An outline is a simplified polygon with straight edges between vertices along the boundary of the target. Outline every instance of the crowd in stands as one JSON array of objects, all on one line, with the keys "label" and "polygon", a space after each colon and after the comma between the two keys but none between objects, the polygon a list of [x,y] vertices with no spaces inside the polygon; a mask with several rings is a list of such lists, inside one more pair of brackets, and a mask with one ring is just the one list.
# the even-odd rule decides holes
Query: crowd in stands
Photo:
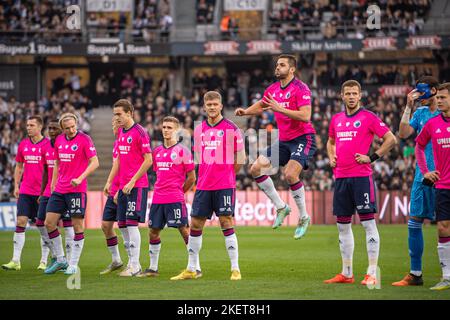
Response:
[{"label": "crowd in stands", "polygon": [[0,31],[6,31],[6,33],[0,33],[2,38],[22,40],[23,39],[38,38],[48,40],[55,39],[54,33],[58,33],[60,39],[77,37],[80,32],[68,30],[65,25],[67,17],[66,8],[73,4],[79,4],[79,0],[34,1],[28,0],[5,0],[0,2]]},{"label": "crowd in stands", "polygon": [[216,1],[217,0],[197,0],[196,6],[197,12],[197,23],[200,24],[209,24],[213,22],[214,16],[214,12]]},{"label": "crowd in stands", "polygon": [[[97,97],[100,93],[111,100],[99,100],[95,95],[92,102],[87,98],[85,89],[80,87],[76,75],[72,72],[65,82],[55,79],[49,97],[26,103],[21,103],[12,98],[7,101],[0,98],[0,129],[2,136],[0,143],[0,175],[3,179],[0,183],[3,196],[11,191],[15,155],[18,143],[25,135],[25,119],[32,114],[42,114],[46,119],[55,117],[63,111],[75,111],[80,114],[82,131],[90,132],[90,110],[101,101],[106,105],[110,105],[119,97],[126,98],[133,102],[136,110],[134,119],[143,125],[150,134],[153,148],[163,141],[160,120],[168,113],[177,116],[183,124],[182,134],[185,144],[192,135],[195,122],[203,120],[204,116],[202,96],[207,90],[218,90],[223,93],[224,103],[229,113],[239,106],[248,106],[260,99],[264,90],[273,80],[270,70],[254,69],[251,73],[241,71],[224,76],[214,70],[209,75],[204,72],[193,73],[192,82],[192,89],[189,94],[176,90],[170,90],[169,74],[157,81],[149,77],[136,77],[130,74],[117,75],[112,71],[96,80]],[[302,178],[308,190],[332,190],[334,183],[326,152],[329,125],[332,115],[343,110],[342,102],[338,95],[328,95],[321,88],[330,84],[325,81],[330,77],[322,74],[307,76],[307,72],[302,72],[301,77],[310,86],[312,93],[312,120],[317,133],[317,151],[309,170],[304,171]],[[388,155],[377,161],[374,165],[375,179],[379,190],[401,190],[408,191],[413,180],[415,167],[414,148],[414,136],[406,140],[400,140],[400,145]],[[364,96],[362,105],[381,117],[394,133],[397,133],[402,110],[406,102],[404,97],[395,97],[385,96],[375,91]],[[257,133],[261,129],[265,129],[270,139],[275,132],[276,126],[273,112],[264,112],[262,116],[249,118],[240,126],[246,136],[248,150],[256,150],[258,141]],[[372,83],[379,85],[391,83],[410,84],[424,74],[431,74],[431,70],[422,67],[409,69],[408,74],[402,74],[403,81],[394,81],[400,77],[399,70],[388,67],[377,70],[378,80]],[[238,173],[237,188],[243,190],[257,190],[257,186],[249,173],[247,165]],[[345,71],[337,74],[336,84],[357,77],[353,71],[360,68],[356,66],[349,66],[350,72]],[[283,173],[273,176],[278,189],[289,189]],[[359,79],[364,87],[370,77],[363,75]],[[378,148],[381,140],[376,140],[373,148]],[[149,172],[149,178],[154,182],[154,172]],[[252,154],[249,161],[255,161]],[[441,77],[440,81],[449,80]]]},{"label": "crowd in stands", "polygon": [[14,188],[13,178],[14,176],[15,156],[17,152],[19,142],[26,137],[26,120],[29,116],[36,115],[42,116],[46,124],[51,119],[57,119],[59,115],[65,112],[72,112],[78,115],[79,121],[79,128],[85,132],[89,133],[91,129],[92,112],[91,114],[92,105],[88,97],[82,94],[82,90],[76,90],[72,89],[72,83],[69,82],[57,91],[52,91],[48,98],[44,97],[37,101],[22,102],[18,101],[13,97],[6,99],[0,96],[0,131],[1,135],[0,140],[0,201],[9,201]]},{"label": "crowd in stands", "polygon": [[431,0],[400,0],[380,1],[376,2],[381,11],[381,27],[374,30],[365,29],[368,16],[367,9],[373,2],[365,0],[356,1],[348,0],[312,1],[298,0],[274,0],[269,14],[269,34],[274,34],[279,40],[303,40],[309,37],[330,39],[347,37],[360,39],[366,36],[405,36],[418,34],[423,27],[425,18],[431,6]]}]

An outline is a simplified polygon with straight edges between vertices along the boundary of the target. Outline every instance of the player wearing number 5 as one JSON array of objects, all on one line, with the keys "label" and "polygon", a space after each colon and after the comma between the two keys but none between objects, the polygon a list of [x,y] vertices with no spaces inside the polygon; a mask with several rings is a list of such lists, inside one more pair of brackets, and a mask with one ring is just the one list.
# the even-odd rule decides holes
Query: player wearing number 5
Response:
[{"label": "player wearing number 5", "polygon": [[194,279],[198,277],[196,270],[202,245],[202,230],[207,219],[211,219],[213,212],[217,215],[225,238],[225,243],[231,263],[231,280],[241,280],[241,275],[238,262],[238,242],[233,226],[235,199],[236,174],[245,162],[245,154],[243,138],[239,129],[234,123],[224,118],[221,113],[223,108],[221,95],[214,91],[209,91],[204,96],[204,108],[208,117],[194,129],[194,149],[196,160],[199,164],[197,189],[193,201],[191,217],[191,226],[188,247],[189,262],[187,268],[177,276],[170,278],[174,280]]},{"label": "player wearing number 5", "polygon": [[[87,190],[87,177],[95,171],[99,165],[95,147],[90,137],[77,129],[78,120],[75,114],[69,113],[65,113],[60,118],[59,123],[64,133],[56,138],[54,146],[56,160],[54,165],[51,189],[52,193],[48,201],[45,223],[57,261],[45,270],[45,274],[52,274],[61,269],[67,267],[65,274],[70,275],[77,272],[78,264],[84,244],[84,217],[86,208],[87,200],[86,194]],[[65,214],[68,212],[72,220],[75,233],[68,268],[64,254],[61,237],[57,228],[57,224],[61,216]]]},{"label": "player wearing number 5", "polygon": [[[369,264],[367,273],[361,284],[378,285],[377,272],[377,267],[379,252],[380,240],[374,216],[377,211],[375,193],[375,185],[373,181],[371,163],[388,153],[396,144],[396,138],[386,125],[373,113],[360,106],[361,94],[361,86],[357,81],[349,80],[343,83],[341,90],[341,97],[345,105],[345,111],[338,113],[332,117],[329,128],[329,138],[327,144],[327,150],[331,166],[334,170],[335,186],[333,201],[333,213],[337,218],[337,225],[339,232],[339,242],[343,265],[342,272],[331,279],[325,281],[325,283],[354,283],[352,264],[354,245],[354,240],[351,225],[352,216],[356,209],[366,233],[366,242]],[[369,156],[368,154],[373,141],[375,135],[385,140],[380,148]]]}]

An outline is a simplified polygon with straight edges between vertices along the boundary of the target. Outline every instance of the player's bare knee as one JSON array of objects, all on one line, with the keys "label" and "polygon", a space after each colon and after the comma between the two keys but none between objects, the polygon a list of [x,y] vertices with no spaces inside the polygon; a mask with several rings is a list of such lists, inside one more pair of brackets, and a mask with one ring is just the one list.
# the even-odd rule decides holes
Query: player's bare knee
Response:
[{"label": "player's bare knee", "polygon": [[232,216],[220,216],[219,219],[220,225],[222,229],[228,229],[233,227],[233,221]]},{"label": "player's bare knee", "polygon": [[160,230],[158,229],[150,229],[150,230],[149,234],[150,240],[154,240],[158,238],[160,234]]},{"label": "player's bare knee", "polygon": [[446,237],[450,236],[450,221],[440,221],[437,223],[438,235],[442,237]]},{"label": "player's bare knee", "polygon": [[261,169],[258,163],[259,162],[257,162],[253,163],[250,167],[250,172],[252,176],[253,177],[257,177],[261,175]]},{"label": "player's bare knee", "polygon": [[18,218],[17,216],[17,221],[16,225],[19,227],[26,227],[28,221],[28,217],[24,216],[19,216]]}]

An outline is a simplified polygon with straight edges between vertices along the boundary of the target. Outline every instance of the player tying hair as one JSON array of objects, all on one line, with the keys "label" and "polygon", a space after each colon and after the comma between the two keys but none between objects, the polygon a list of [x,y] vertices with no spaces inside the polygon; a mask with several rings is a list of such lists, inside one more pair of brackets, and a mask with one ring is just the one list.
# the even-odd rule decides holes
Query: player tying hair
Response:
[{"label": "player tying hair", "polygon": [[[65,274],[69,275],[77,273],[78,265],[84,244],[84,218],[87,202],[87,177],[95,171],[99,165],[95,147],[90,137],[86,134],[78,130],[78,118],[73,113],[66,113],[61,116],[59,123],[64,132],[55,139],[55,161],[51,187],[52,193],[47,205],[47,212],[45,223],[57,261],[45,270],[45,274],[52,274],[63,268],[67,268]],[[57,224],[62,215],[66,214],[68,211],[73,222],[74,234],[73,245],[69,260],[68,263],[64,255],[61,236],[58,231]]]},{"label": "player tying hair", "polygon": [[258,186],[273,202],[277,210],[277,216],[272,227],[277,228],[282,224],[285,217],[290,214],[291,209],[280,197],[269,174],[273,167],[284,166],[284,173],[290,186],[291,193],[297,205],[299,212],[299,218],[298,225],[295,231],[294,238],[299,239],[304,236],[310,223],[310,218],[306,210],[305,189],[300,179],[300,175],[303,170],[308,168],[308,163],[316,151],[315,132],[311,122],[311,94],[307,85],[295,77],[297,62],[295,56],[283,54],[279,56],[276,63],[275,76],[279,80],[267,88],[262,99],[246,109],[238,108],[235,112],[236,116],[259,115],[264,111],[270,110],[274,112],[279,132],[279,140],[267,149],[267,156],[260,155],[251,167],[250,171]]},{"label": "player tying hair", "polygon": [[[425,219],[435,220],[435,192],[434,188],[422,184],[423,176],[417,164],[416,166],[415,175],[411,191],[410,212],[410,217],[408,223],[408,243],[410,259],[410,272],[401,280],[391,284],[395,286],[414,286],[423,285],[422,270],[422,258],[424,247],[424,242],[422,228]],[[431,76],[424,76],[417,80],[416,88],[409,93],[407,97],[407,104],[400,123],[399,132],[399,137],[405,139],[415,133],[419,134],[428,120],[440,114],[440,112],[437,107],[435,96],[437,92],[438,80]],[[426,147],[425,152],[428,168],[434,170],[433,152],[431,142]],[[411,112],[417,100],[421,103],[413,115],[410,120]]]},{"label": "player tying hair", "polygon": [[[155,183],[149,219],[149,244],[150,266],[138,276],[143,277],[149,276],[153,277],[158,275],[158,262],[161,249],[161,244],[160,233],[165,225],[178,229],[186,245],[188,245],[189,233],[187,210],[185,202],[185,193],[193,187],[196,179],[194,162],[191,152],[177,140],[177,134],[180,128],[179,120],[174,117],[168,116],[163,118],[162,123],[162,134],[164,139],[163,144],[154,149],[152,154],[153,160],[153,168],[156,173],[157,178]],[[201,272],[199,264],[196,267],[196,277],[201,277]]]},{"label": "player tying hair", "polygon": [[193,202],[191,216],[191,225],[188,243],[188,253],[189,257],[187,268],[178,275],[170,279],[173,280],[198,279],[197,271],[200,251],[202,246],[202,232],[207,219],[211,219],[213,212],[218,216],[231,264],[231,280],[241,280],[241,275],[238,260],[238,242],[233,226],[233,220],[235,205],[236,174],[245,162],[245,152],[243,139],[239,128],[232,122],[222,116],[221,112],[223,108],[221,95],[214,91],[209,91],[204,96],[204,109],[207,114],[207,119],[194,128],[194,152],[199,163],[198,182]]},{"label": "player tying hair", "polygon": [[[343,265],[342,272],[331,279],[325,281],[325,283],[354,283],[352,260],[353,262],[354,240],[351,224],[355,209],[366,232],[366,243],[369,266],[366,275],[360,284],[367,285],[377,285],[379,280],[377,276],[377,269],[379,253],[380,239],[374,215],[377,211],[376,204],[375,185],[373,180],[371,163],[388,153],[396,144],[396,138],[386,125],[373,113],[361,107],[360,103],[361,97],[361,86],[356,80],[349,80],[343,83],[341,90],[341,97],[345,105],[345,111],[336,114],[332,117],[329,128],[329,138],[327,144],[327,149],[330,165],[334,169],[335,187],[333,201],[333,213],[337,218],[337,225],[339,233],[339,242]],[[371,146],[375,135],[384,139],[383,143],[379,149],[368,155]]]}]

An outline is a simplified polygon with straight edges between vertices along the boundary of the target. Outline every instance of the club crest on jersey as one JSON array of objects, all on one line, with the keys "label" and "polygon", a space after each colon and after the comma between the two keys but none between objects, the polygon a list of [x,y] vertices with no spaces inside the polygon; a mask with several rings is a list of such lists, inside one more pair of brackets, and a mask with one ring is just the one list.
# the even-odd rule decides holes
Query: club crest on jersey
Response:
[{"label": "club crest on jersey", "polygon": [[130,145],[131,144],[133,140],[131,136],[130,135],[127,139],[127,141]]},{"label": "club crest on jersey", "polygon": [[289,91],[288,93],[287,93],[285,98],[288,99],[290,98],[291,94]]},{"label": "club crest on jersey", "polygon": [[223,130],[219,130],[217,134],[218,137],[223,137],[224,135],[224,131]]},{"label": "club crest on jersey", "polygon": [[177,154],[175,153],[171,153],[170,157],[172,161],[176,159],[177,158]]},{"label": "club crest on jersey", "polygon": [[76,144],[71,146],[71,150],[74,151],[78,150],[78,146]]},{"label": "club crest on jersey", "polygon": [[354,122],[353,125],[355,128],[359,128],[361,125],[361,121],[358,120]]}]

